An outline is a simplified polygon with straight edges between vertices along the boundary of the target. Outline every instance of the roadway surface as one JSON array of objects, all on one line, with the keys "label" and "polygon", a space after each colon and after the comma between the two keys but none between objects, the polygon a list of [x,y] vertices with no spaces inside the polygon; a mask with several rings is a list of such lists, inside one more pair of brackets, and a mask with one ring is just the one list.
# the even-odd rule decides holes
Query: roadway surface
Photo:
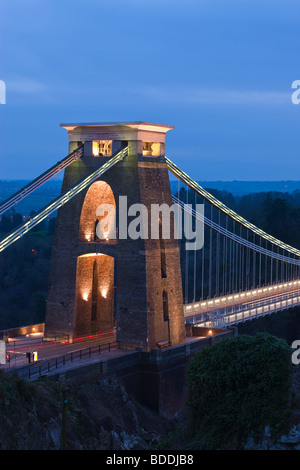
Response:
[{"label": "roadway surface", "polygon": [[[79,368],[94,363],[105,362],[111,359],[122,356],[131,355],[134,351],[119,349],[118,350],[114,331],[100,337],[72,343],[54,343],[44,342],[42,334],[29,335],[25,337],[10,338],[6,351],[10,356],[10,361],[0,367],[8,372],[14,372],[26,380],[36,380],[42,376],[48,376],[54,374],[66,372],[67,370]],[[26,352],[37,352],[38,356],[37,361],[28,363],[26,359]],[[187,337],[185,342],[192,342],[206,337],[198,336],[196,337]]]},{"label": "roadway surface", "polygon": [[6,348],[7,361],[5,365],[0,365],[0,368],[4,369],[11,368],[19,368],[28,365],[26,353],[30,352],[32,357],[32,353],[36,352],[38,362],[57,358],[72,354],[79,356],[80,351],[85,351],[98,346],[103,346],[104,347],[110,343],[115,343],[116,339],[115,332],[113,331],[92,338],[82,339],[71,343],[65,342],[44,341],[42,333],[33,334],[14,338],[9,338]]}]

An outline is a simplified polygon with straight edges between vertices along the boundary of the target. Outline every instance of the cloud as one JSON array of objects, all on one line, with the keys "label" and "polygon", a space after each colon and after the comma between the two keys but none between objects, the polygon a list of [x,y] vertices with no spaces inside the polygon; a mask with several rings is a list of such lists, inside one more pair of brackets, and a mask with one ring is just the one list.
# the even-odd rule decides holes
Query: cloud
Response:
[{"label": "cloud", "polygon": [[234,90],[215,88],[189,87],[182,87],[166,88],[162,87],[146,86],[141,87],[137,86],[122,89],[123,94],[127,93],[141,96],[152,101],[162,102],[167,104],[212,105],[262,105],[266,106],[290,104],[291,96],[290,92],[247,90]]},{"label": "cloud", "polygon": [[92,100],[95,104],[98,96],[102,103],[106,102],[110,103],[112,99],[116,100],[123,103],[132,103],[133,98],[140,99],[138,101],[162,103],[172,105],[180,104],[193,105],[224,105],[247,106],[251,105],[274,106],[290,104],[291,100],[291,92],[289,88],[287,92],[277,91],[240,89],[238,90],[205,87],[174,86],[167,87],[163,86],[118,84],[115,86],[102,84],[100,88],[98,84],[92,84],[88,87],[81,84],[77,87],[74,83],[69,86],[62,86],[57,88],[65,95],[81,97],[84,101]]},{"label": "cloud", "polygon": [[98,99],[102,104],[109,103],[113,100],[125,104],[131,104],[133,99],[138,99],[140,104],[155,103],[161,103],[169,105],[179,105],[196,106],[201,105],[224,106],[283,106],[291,103],[291,93],[290,89],[286,92],[278,91],[239,89],[223,89],[218,87],[176,86],[171,87],[133,84],[112,85],[95,83],[87,85],[83,83],[54,82],[50,83],[33,78],[23,77],[18,77],[5,80],[7,93],[17,98],[30,99],[33,105],[37,98],[39,103],[43,102],[63,105],[73,103],[91,104],[97,105]]},{"label": "cloud", "polygon": [[58,104],[58,98],[56,98],[56,91],[52,84],[42,80],[26,77],[15,77],[13,78],[5,78],[4,80],[6,88],[7,101],[7,105],[12,104],[34,105],[37,104]]},{"label": "cloud", "polygon": [[49,90],[49,85],[44,82],[35,79],[27,78],[16,78],[14,79],[9,79],[5,80],[6,84],[8,90],[12,92],[32,95],[33,94],[38,94],[43,93]]}]

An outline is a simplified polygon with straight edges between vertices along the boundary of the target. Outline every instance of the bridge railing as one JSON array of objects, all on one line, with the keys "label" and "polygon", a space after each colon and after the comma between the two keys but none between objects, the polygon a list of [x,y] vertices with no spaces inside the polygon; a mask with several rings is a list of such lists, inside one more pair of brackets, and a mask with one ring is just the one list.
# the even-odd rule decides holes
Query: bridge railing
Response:
[{"label": "bridge railing", "polygon": [[5,369],[5,373],[15,373],[20,377],[26,379],[36,379],[44,375],[46,375],[62,367],[70,365],[75,361],[89,358],[93,356],[98,356],[105,352],[109,352],[113,350],[117,349],[117,342],[110,342],[77,350],[58,357],[47,360],[37,361],[26,366],[21,368],[13,368]]},{"label": "bridge railing", "polygon": [[186,319],[187,323],[192,323],[197,326],[210,327],[218,325],[222,325],[224,327],[254,319],[280,311],[295,307],[300,305],[300,293],[294,293],[292,292],[279,295],[271,299],[263,299],[241,305],[222,308],[214,311],[216,312],[207,313],[203,315],[199,314],[192,317],[192,316]]},{"label": "bridge railing", "polygon": [[260,287],[246,291],[234,293],[220,297],[203,300],[184,305],[184,311],[186,318],[204,312],[208,312],[211,310],[223,309],[227,306],[233,306],[258,299],[258,301],[263,300],[263,297],[284,293],[290,293],[291,289],[300,289],[300,280],[299,280],[289,282]]}]

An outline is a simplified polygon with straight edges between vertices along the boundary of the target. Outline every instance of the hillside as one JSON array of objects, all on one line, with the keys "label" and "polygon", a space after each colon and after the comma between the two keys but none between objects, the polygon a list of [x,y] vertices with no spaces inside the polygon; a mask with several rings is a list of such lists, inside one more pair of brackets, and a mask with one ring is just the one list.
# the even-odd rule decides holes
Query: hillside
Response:
[{"label": "hillside", "polygon": [[[70,450],[187,450],[193,447],[188,434],[188,414],[172,422],[141,405],[127,393],[123,385],[115,377],[106,377],[94,383],[69,387],[62,383],[55,383],[44,379],[34,383],[28,383],[14,376],[9,376],[0,371],[0,450],[58,450],[62,448]],[[281,436],[276,442],[272,442],[267,429],[264,437],[258,445],[249,440],[248,449],[263,449],[300,450],[300,368],[294,378],[293,411],[291,419],[291,432],[286,436]],[[63,397],[67,399],[65,419],[65,428],[63,424]]]},{"label": "hillside", "polygon": [[[300,190],[300,181],[199,181],[198,184],[206,189],[213,189],[230,193],[234,196],[244,196],[251,193],[270,192],[280,192],[289,194]],[[15,206],[16,211],[21,213],[25,216],[29,216],[31,211],[37,211],[46,205],[52,200],[59,195],[61,190],[62,179],[54,178],[43,185]],[[29,180],[0,180],[0,204],[30,182]],[[171,188],[174,193],[178,190],[178,182],[171,179]]]},{"label": "hillside", "polygon": [[70,387],[60,384],[44,380],[33,383],[28,383],[14,376],[10,376],[0,371],[0,416],[1,420],[0,435],[0,450],[56,450],[61,449],[63,432],[63,408],[64,392],[67,400],[65,425],[65,441],[64,448],[70,450],[102,450],[157,449],[160,439],[165,437],[172,428],[172,424],[161,417],[142,406],[129,396],[123,386],[115,378],[104,378],[96,383]]}]

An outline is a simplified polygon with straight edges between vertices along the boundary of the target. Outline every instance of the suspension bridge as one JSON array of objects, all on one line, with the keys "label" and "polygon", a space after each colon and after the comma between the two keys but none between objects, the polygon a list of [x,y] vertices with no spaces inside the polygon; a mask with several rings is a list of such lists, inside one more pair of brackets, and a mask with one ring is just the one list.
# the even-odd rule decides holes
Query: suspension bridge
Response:
[{"label": "suspension bridge", "polygon": [[[89,138],[83,136],[71,139],[71,153],[0,205],[0,215],[11,209],[26,197],[60,172],[71,168],[75,169],[74,174],[83,176],[67,187],[64,183],[60,195],[35,215],[3,238],[0,242],[0,253],[5,250],[51,214],[69,204],[81,194],[86,195],[92,186],[117,169],[124,169],[132,160],[132,154],[137,155],[138,165],[144,168],[166,168],[169,174],[178,181],[178,190],[173,192],[171,201],[178,209],[204,224],[204,247],[200,250],[188,251],[184,249],[184,243],[179,240],[182,283],[182,305],[185,323],[207,327],[219,327],[223,328],[300,305],[300,251],[260,229],[228,207],[203,188],[165,155],[164,141],[155,138],[159,133],[166,134],[166,126],[149,123],[135,122],[133,123],[119,123],[62,125],[71,133],[79,129],[90,130]],[[107,133],[112,127],[126,131],[134,129],[138,134],[134,139],[125,135],[115,137]],[[164,319],[170,325],[171,312],[166,305],[166,290],[164,287],[162,302]],[[80,253],[80,258],[95,252],[95,239],[83,241],[86,245],[90,241],[92,248]],[[96,301],[94,297],[91,301],[91,316],[96,318]],[[97,269],[94,261],[92,283],[97,282]],[[197,204],[202,204],[205,209],[201,213],[196,210]],[[132,150],[132,141],[141,143],[142,147],[137,146]],[[97,161],[97,165],[86,164],[92,160]],[[101,128],[102,135],[93,135]],[[115,149],[114,142],[119,142]]]}]

